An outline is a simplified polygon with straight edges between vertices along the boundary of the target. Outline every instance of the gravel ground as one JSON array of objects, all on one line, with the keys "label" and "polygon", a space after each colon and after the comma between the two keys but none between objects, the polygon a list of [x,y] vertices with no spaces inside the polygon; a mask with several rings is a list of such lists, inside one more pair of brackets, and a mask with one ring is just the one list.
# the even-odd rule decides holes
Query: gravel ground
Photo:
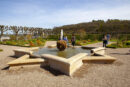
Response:
[{"label": "gravel ground", "polygon": [[[1,52],[0,53],[0,87],[130,87],[130,55],[129,48],[109,49],[106,50],[106,54],[110,55],[117,58],[117,62],[116,60],[113,64],[101,64],[95,63],[91,64],[85,63],[84,64],[77,72],[76,71],[73,77],[71,77],[67,76],[52,70],[50,72],[49,68],[32,67],[28,68],[23,68],[19,70],[9,70],[4,67],[6,67],[8,62],[15,59],[15,58],[11,57],[13,56],[13,49],[21,48],[23,47],[10,46],[4,45],[0,45],[0,49],[1,48],[5,51]],[[96,46],[96,44],[92,45],[95,46]]]}]

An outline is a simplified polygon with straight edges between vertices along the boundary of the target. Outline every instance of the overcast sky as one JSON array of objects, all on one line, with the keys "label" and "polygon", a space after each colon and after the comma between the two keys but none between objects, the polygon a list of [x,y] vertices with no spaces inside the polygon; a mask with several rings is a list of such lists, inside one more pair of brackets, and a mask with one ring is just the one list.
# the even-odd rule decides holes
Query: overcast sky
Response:
[{"label": "overcast sky", "polygon": [[24,26],[35,27],[52,28],[55,26],[59,26],[69,24],[73,24],[83,22],[88,22],[94,20],[103,19],[101,20],[114,19],[123,19],[130,20],[130,0],[0,0],[0,26],[1,24],[6,25],[11,25]]}]

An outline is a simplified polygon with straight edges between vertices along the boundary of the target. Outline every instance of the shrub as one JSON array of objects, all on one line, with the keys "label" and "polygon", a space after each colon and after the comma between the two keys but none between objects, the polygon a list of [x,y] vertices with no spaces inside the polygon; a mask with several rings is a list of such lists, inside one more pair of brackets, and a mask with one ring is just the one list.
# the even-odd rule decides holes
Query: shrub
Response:
[{"label": "shrub", "polygon": [[113,44],[107,45],[108,48],[117,48],[117,46],[114,42]]},{"label": "shrub", "polygon": [[50,35],[46,38],[49,39],[54,40],[58,40],[59,39],[59,35]]},{"label": "shrub", "polygon": [[24,40],[25,38],[26,37],[22,35],[21,37],[20,35],[18,39],[20,40]]},{"label": "shrub", "polygon": [[31,41],[29,41],[30,46],[33,47],[36,45]]},{"label": "shrub", "polygon": [[14,41],[5,41],[4,45],[5,44],[10,45],[16,45],[18,44]]},{"label": "shrub", "polygon": [[85,40],[81,41],[84,43],[87,43],[87,41]]},{"label": "shrub", "polygon": [[118,44],[117,42],[117,47],[121,47],[119,48],[123,47],[123,45],[120,41]]},{"label": "shrub", "polygon": [[26,36],[28,40],[32,39],[32,35],[29,34]]},{"label": "shrub", "polygon": [[130,45],[130,41],[126,41],[126,45]]},{"label": "shrub", "polygon": [[88,42],[91,42],[90,38],[89,40],[88,38]]},{"label": "shrub", "polygon": [[107,47],[112,48],[129,48],[130,46],[129,41],[119,41],[116,43],[112,43],[114,44],[107,45]]},{"label": "shrub", "polygon": [[10,40],[16,40],[16,36],[14,35],[10,35]]},{"label": "shrub", "polygon": [[81,39],[80,35],[75,35],[76,40],[81,40]]},{"label": "shrub", "polygon": [[60,41],[57,41],[57,48],[61,51],[65,50],[67,46],[67,45],[66,41],[62,40],[58,40]]},{"label": "shrub", "polygon": [[19,40],[21,41],[17,41],[17,45],[19,46],[23,46],[28,43],[26,42],[28,41],[23,40]]},{"label": "shrub", "polygon": [[40,46],[42,45],[42,42],[39,40],[37,40],[37,45]]},{"label": "shrub", "polygon": [[71,43],[71,40],[69,40],[69,43]]},{"label": "shrub", "polygon": [[39,39],[35,39],[27,40],[12,40],[4,41],[0,42],[0,44],[10,45],[21,46],[31,46],[31,47],[35,46],[39,46],[44,45],[45,41],[44,39],[40,38]]},{"label": "shrub", "polygon": [[81,41],[77,41],[76,44],[76,45],[81,46]]}]

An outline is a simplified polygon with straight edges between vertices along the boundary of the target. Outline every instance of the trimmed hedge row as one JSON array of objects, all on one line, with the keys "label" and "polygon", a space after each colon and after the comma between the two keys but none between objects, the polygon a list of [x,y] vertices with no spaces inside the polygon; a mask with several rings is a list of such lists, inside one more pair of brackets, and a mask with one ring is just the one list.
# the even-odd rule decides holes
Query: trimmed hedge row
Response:
[{"label": "trimmed hedge row", "polygon": [[[96,41],[94,40],[102,41],[102,39],[104,35],[102,34],[85,34],[87,35],[83,35],[85,36],[81,38],[81,36],[79,35],[75,35],[77,41],[78,40],[90,40],[94,41],[92,40]],[[130,34],[109,34],[111,35],[111,39],[125,40],[124,39],[130,40]],[[58,40],[60,37],[60,35],[50,35],[46,38],[49,39],[54,40]],[[64,35],[67,36],[70,41],[72,36],[72,35]]]}]

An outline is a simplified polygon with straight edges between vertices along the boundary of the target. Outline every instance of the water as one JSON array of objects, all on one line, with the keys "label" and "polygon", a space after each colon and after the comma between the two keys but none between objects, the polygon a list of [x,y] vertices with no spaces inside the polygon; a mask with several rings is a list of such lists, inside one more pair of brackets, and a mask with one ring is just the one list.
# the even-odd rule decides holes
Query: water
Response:
[{"label": "water", "polygon": [[90,50],[79,48],[67,48],[63,51],[60,51],[56,48],[40,48],[40,49],[34,52],[33,54],[36,55],[47,54],[51,54],[62,57],[67,58],[69,58],[79,53],[90,53]]}]

